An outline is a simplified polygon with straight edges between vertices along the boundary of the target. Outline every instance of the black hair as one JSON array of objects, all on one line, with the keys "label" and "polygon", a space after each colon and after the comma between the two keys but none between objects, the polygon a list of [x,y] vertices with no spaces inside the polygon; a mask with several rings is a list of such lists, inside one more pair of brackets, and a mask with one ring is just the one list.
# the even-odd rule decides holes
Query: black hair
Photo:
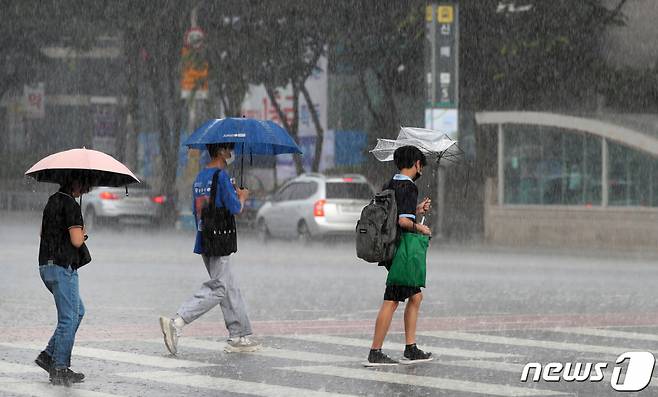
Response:
[{"label": "black hair", "polygon": [[399,171],[400,170],[413,167],[416,161],[420,161],[422,166],[425,166],[427,162],[426,157],[421,150],[414,146],[407,145],[397,148],[394,152],[394,162]]},{"label": "black hair", "polygon": [[231,142],[226,142],[228,143],[223,143],[207,144],[206,146],[208,151],[211,158],[216,158],[219,153],[220,150],[223,149],[233,150],[235,146],[235,143]]},{"label": "black hair", "polygon": [[60,183],[60,190],[67,193],[71,193],[74,183],[77,182],[83,187],[91,188],[95,183],[91,176],[83,171],[77,170],[71,170],[64,173],[65,175]]}]

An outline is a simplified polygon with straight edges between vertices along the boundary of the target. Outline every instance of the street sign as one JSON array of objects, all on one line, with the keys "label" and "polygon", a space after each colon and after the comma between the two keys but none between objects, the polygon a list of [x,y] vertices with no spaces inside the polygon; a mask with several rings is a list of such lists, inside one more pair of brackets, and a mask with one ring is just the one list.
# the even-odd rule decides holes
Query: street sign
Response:
[{"label": "street sign", "polygon": [[430,5],[426,11],[426,34],[429,47],[426,52],[426,72],[428,76],[427,103],[427,108],[458,108],[458,102],[458,33],[457,4]]},{"label": "street sign", "polygon": [[185,32],[184,39],[184,43],[185,47],[190,48],[199,49],[204,43],[205,38],[205,34],[201,28],[194,27]]},{"label": "street sign", "polygon": [[438,6],[437,18],[439,23],[444,24],[449,24],[453,23],[454,17],[454,10],[452,5],[445,5],[441,6]]},{"label": "street sign", "polygon": [[458,87],[459,83],[458,72],[458,44],[459,36],[458,7],[456,3],[446,3],[427,5],[426,12],[426,30],[427,44],[425,53],[426,93],[426,109],[425,114],[426,128],[440,130],[449,135],[453,139],[457,139],[458,123],[458,110],[459,102]]},{"label": "street sign", "polygon": [[206,99],[208,96],[208,78],[209,66],[207,61],[202,61],[200,62],[193,57],[197,54],[193,54],[194,49],[189,47],[184,47],[182,50],[182,57],[183,63],[181,83],[181,97],[185,99],[190,97],[192,91],[196,90],[195,99]]}]

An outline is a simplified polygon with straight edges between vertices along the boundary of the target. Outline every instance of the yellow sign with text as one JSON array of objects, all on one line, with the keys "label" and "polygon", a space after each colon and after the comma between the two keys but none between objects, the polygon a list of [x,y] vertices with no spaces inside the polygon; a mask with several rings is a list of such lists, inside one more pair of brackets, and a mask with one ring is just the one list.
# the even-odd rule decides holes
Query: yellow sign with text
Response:
[{"label": "yellow sign with text", "polygon": [[440,23],[444,23],[446,24],[453,23],[454,19],[454,11],[453,6],[440,6],[439,5],[437,14],[438,22]]}]

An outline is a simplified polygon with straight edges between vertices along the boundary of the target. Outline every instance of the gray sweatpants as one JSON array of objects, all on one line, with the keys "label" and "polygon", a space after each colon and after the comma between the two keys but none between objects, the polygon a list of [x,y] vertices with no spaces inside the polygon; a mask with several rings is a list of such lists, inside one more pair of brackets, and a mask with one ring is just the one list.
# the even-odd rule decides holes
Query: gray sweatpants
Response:
[{"label": "gray sweatpants", "polygon": [[229,262],[229,256],[217,257],[208,257],[204,255],[203,260],[211,279],[202,284],[201,288],[188,300],[182,304],[177,313],[186,323],[190,323],[219,304],[222,311],[226,327],[228,329],[230,338],[236,338],[252,334],[251,325],[247,313],[245,303],[237,286]]}]

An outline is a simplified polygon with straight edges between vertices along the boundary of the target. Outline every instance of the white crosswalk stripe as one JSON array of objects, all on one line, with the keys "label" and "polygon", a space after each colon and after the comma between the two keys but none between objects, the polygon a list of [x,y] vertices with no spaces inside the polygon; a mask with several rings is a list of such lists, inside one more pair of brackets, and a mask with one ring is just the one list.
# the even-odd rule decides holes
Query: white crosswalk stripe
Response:
[{"label": "white crosswalk stripe", "polygon": [[[249,353],[251,355],[302,361],[321,363],[335,363],[359,361],[359,358],[341,355],[308,352],[266,347],[258,351]],[[187,347],[191,348],[216,351],[222,351],[227,343],[191,338],[181,338],[179,341],[179,349]],[[155,340],[149,340],[149,342],[155,342]],[[163,343],[159,339],[157,343]]]},{"label": "white crosswalk stripe", "polygon": [[121,397],[120,395],[88,390],[77,388],[68,388],[61,386],[52,386],[48,381],[40,382],[31,382],[19,379],[8,377],[0,377],[0,391],[8,393],[36,397]]},{"label": "white crosswalk stripe", "polygon": [[325,366],[306,366],[302,367],[284,367],[280,369],[310,374],[329,376],[352,379],[365,380],[406,385],[410,385],[431,388],[461,392],[467,392],[487,395],[504,396],[537,396],[564,395],[564,393],[552,391],[477,382],[457,380],[435,377],[411,375],[399,373],[374,371],[366,369],[359,369],[343,367]]},{"label": "white crosswalk stripe", "polygon": [[39,368],[35,365],[28,365],[13,363],[12,362],[0,361],[0,373],[9,374],[35,373],[42,373],[46,374],[44,370]]},{"label": "white crosswalk stripe", "polygon": [[[133,353],[94,348],[75,346],[72,353],[73,355],[103,360],[114,361],[132,364],[170,369],[181,368],[196,368],[217,365],[215,364],[183,360],[167,357],[162,357]],[[35,350],[41,350],[43,346],[31,343],[0,343],[0,346],[15,348]]]},{"label": "white crosswalk stripe", "polygon": [[[435,355],[461,357],[474,359],[503,358],[518,357],[518,355],[507,353],[488,352],[484,351],[459,349],[424,345],[421,346],[423,350],[431,352]],[[290,338],[310,342],[332,344],[358,347],[365,351],[364,356],[370,347],[370,341],[364,339],[325,335],[310,334],[304,335],[287,336],[284,338]],[[386,349],[404,351],[404,345],[385,342],[382,348]]]},{"label": "white crosswalk stripe", "polygon": [[116,375],[142,380],[146,380],[191,387],[197,387],[232,393],[249,394],[258,396],[273,397],[346,397],[351,395],[347,394],[333,393],[293,387],[253,382],[203,375],[197,375],[188,373],[169,371],[154,371],[152,372],[122,373]]},{"label": "white crosswalk stripe", "polygon": [[577,343],[540,340],[492,335],[461,332],[445,331],[437,331],[435,332],[425,332],[419,333],[419,335],[445,339],[458,340],[470,342],[496,344],[511,346],[518,346],[547,349],[581,352],[582,353],[593,353],[605,355],[608,357],[616,357],[623,352],[636,349],[632,349],[621,347],[592,345]]},{"label": "white crosswalk stripe", "polygon": [[555,328],[550,331],[556,332],[581,335],[623,339],[647,341],[653,341],[658,342],[658,335],[616,330],[592,328],[584,328],[577,327],[573,328]]},{"label": "white crosswalk stripe", "polygon": [[511,363],[494,361],[480,360],[463,360],[445,361],[441,360],[439,364],[450,366],[454,366],[487,370],[501,371],[505,372],[516,373],[520,376],[524,367],[524,364]]}]

